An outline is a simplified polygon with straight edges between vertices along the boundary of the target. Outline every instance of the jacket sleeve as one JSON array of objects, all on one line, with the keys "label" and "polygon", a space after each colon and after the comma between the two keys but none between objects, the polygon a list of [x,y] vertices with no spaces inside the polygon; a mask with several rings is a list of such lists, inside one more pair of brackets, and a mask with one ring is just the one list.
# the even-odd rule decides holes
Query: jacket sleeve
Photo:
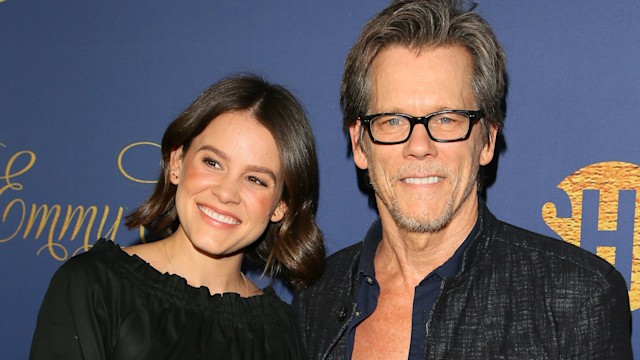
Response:
[{"label": "jacket sleeve", "polygon": [[70,360],[81,359],[103,359],[107,357],[105,347],[107,330],[104,318],[104,310],[100,287],[96,283],[95,279],[92,280],[80,263],[72,259],[58,270],[54,275],[45,296],[38,315],[36,327],[31,347],[30,359],[66,359]]},{"label": "jacket sleeve", "polygon": [[572,353],[565,358],[580,359],[633,359],[631,340],[631,319],[629,301],[626,282],[617,270],[612,268],[601,281],[598,289],[584,289],[591,293],[578,312],[575,324],[574,340],[569,348]]}]

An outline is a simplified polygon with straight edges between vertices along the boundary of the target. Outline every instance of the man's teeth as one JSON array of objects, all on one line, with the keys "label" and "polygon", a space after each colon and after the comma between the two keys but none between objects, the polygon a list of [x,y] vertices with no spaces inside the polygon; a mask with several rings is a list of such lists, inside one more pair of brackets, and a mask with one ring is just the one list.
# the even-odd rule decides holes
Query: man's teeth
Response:
[{"label": "man's teeth", "polygon": [[231,217],[222,215],[213,211],[213,210],[203,206],[199,206],[200,210],[204,213],[209,217],[217,221],[229,224],[235,225],[240,224],[240,221]]},{"label": "man's teeth", "polygon": [[433,176],[429,177],[423,178],[408,178],[404,179],[404,182],[411,184],[432,184],[438,182],[442,179],[441,177]]}]

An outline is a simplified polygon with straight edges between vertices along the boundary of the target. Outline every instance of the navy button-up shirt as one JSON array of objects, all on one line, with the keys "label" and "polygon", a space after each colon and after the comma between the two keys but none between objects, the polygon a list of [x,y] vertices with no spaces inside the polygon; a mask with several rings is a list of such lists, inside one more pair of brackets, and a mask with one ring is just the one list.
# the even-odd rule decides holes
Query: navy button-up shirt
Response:
[{"label": "navy button-up shirt", "polygon": [[[427,326],[431,311],[440,291],[441,285],[444,279],[455,276],[460,272],[462,264],[462,256],[471,239],[477,234],[480,223],[476,222],[475,226],[462,244],[455,252],[452,257],[425,277],[415,288],[412,317],[412,327],[409,360],[423,359],[425,351],[424,344],[427,333]],[[364,241],[358,271],[358,283],[356,301],[356,312],[354,317],[347,327],[347,350],[346,359],[351,359],[354,345],[356,327],[375,310],[380,292],[380,288],[375,276],[374,257],[381,238],[366,238]]]}]

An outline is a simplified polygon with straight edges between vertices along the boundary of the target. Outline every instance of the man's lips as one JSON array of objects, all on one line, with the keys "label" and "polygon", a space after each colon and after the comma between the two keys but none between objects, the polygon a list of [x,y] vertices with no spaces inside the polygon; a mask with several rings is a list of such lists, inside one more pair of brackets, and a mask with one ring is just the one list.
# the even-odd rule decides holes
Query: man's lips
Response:
[{"label": "man's lips", "polygon": [[210,208],[203,205],[198,205],[199,210],[210,218],[216,221],[227,224],[234,225],[240,225],[241,221],[234,217],[222,214],[217,212]]}]

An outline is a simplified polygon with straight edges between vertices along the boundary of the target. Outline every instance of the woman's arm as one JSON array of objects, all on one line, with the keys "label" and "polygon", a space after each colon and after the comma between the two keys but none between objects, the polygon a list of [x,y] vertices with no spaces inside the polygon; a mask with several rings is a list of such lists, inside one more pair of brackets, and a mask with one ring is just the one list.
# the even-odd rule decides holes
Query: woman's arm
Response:
[{"label": "woman's arm", "polygon": [[108,358],[107,350],[108,323],[103,300],[103,290],[96,278],[94,269],[89,269],[90,257],[82,255],[72,259],[61,267],[53,276],[39,312],[35,331],[31,347],[30,359],[104,359]]}]

